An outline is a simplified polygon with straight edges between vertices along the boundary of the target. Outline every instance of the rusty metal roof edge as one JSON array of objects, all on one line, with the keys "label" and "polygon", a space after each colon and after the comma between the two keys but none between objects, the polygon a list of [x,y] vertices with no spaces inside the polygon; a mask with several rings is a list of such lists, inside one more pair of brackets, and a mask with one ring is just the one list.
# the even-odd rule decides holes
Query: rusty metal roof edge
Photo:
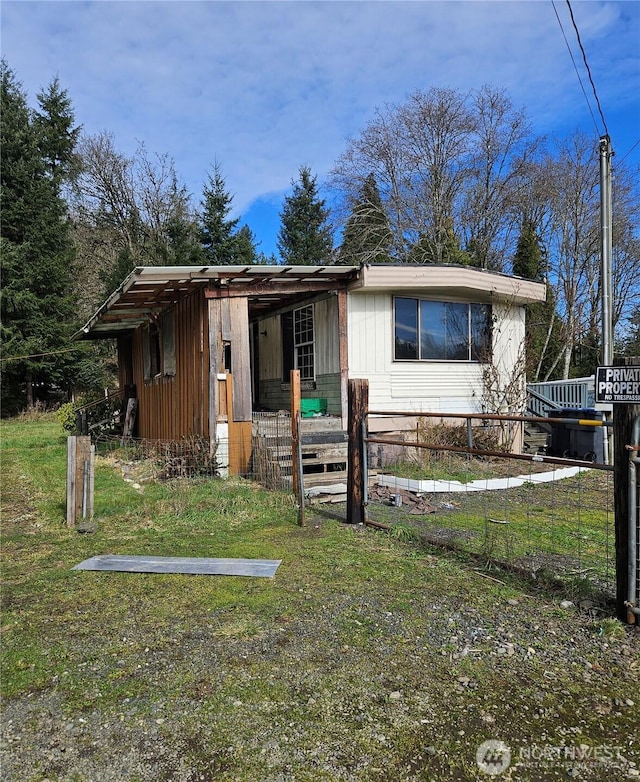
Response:
[{"label": "rusty metal roof edge", "polygon": [[[257,265],[197,266],[138,266],[127,276],[123,282],[106,300],[80,330],[72,336],[72,340],[77,341],[89,338],[89,334],[95,334],[102,330],[95,327],[105,313],[115,305],[134,286],[141,284],[151,284],[166,281],[166,283],[182,279],[192,283],[200,281],[204,283],[213,280],[228,277],[239,279],[261,276],[286,277],[305,277],[332,276],[341,277],[356,273],[360,267],[354,266],[335,266],[329,265],[313,266],[299,265],[295,266]],[[124,325],[114,330],[121,331],[127,330],[128,326]],[[131,329],[140,323],[132,324]]]}]

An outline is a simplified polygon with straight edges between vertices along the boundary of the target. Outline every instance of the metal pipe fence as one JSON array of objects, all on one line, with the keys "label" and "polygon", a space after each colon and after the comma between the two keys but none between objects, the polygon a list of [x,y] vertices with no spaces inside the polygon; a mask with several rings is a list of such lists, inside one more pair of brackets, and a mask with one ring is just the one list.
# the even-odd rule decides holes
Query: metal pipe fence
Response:
[{"label": "metal pipe fence", "polygon": [[[463,552],[482,561],[526,573],[533,579],[555,580],[580,586],[581,593],[610,597],[615,596],[615,531],[613,507],[613,468],[607,465],[566,458],[503,452],[488,439],[485,448],[471,448],[463,444],[446,444],[448,426],[452,443],[466,438],[466,426],[451,426],[451,419],[469,417],[429,414],[428,418],[443,418],[441,425],[424,427],[421,434],[366,435],[367,473],[366,517],[374,525],[389,527],[392,535]],[[485,418],[494,421],[503,417],[493,415]]]}]

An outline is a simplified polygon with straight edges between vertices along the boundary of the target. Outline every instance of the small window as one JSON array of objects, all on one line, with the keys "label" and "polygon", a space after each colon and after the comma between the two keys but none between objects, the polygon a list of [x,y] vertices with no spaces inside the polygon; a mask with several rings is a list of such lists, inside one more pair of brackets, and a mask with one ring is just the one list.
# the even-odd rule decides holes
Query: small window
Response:
[{"label": "small window", "polygon": [[175,336],[174,315],[173,311],[164,314],[161,321],[162,351],[162,373],[166,376],[176,376]]},{"label": "small window", "polygon": [[150,380],[160,375],[169,376],[175,376],[176,372],[175,337],[174,316],[172,311],[162,316],[159,323],[153,322],[143,329],[142,334],[143,365],[144,379]]},{"label": "small window", "polygon": [[491,305],[447,302],[397,297],[394,301],[395,360],[487,361],[489,357],[491,346]]}]

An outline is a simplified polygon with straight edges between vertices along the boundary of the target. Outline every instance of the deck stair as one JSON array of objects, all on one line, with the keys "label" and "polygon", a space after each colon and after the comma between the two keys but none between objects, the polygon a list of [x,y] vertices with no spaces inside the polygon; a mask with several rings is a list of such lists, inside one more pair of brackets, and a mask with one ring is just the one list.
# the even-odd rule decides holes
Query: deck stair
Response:
[{"label": "deck stair", "polygon": [[[342,428],[340,417],[319,416],[301,420],[302,456],[302,470],[305,489],[312,486],[335,484],[347,482],[347,434]],[[275,435],[272,428],[254,424],[254,452],[260,453],[260,461],[269,465],[269,469],[290,480],[292,469],[292,460],[290,420],[287,415],[283,425],[278,427],[278,431]]]},{"label": "deck stair", "polygon": [[523,448],[524,452],[534,454],[538,453],[542,454],[546,453],[547,448],[549,444],[551,429],[549,425],[540,423],[530,422],[525,422],[524,429]]}]

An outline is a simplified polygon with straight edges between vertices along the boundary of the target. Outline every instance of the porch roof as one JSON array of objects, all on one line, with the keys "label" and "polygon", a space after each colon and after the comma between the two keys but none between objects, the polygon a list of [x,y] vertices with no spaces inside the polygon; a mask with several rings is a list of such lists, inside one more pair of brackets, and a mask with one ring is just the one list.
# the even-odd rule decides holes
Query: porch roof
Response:
[{"label": "porch roof", "polygon": [[278,307],[287,300],[323,291],[345,287],[357,275],[358,266],[273,266],[261,265],[233,266],[139,267],[133,270],[118,289],[108,298],[81,330],[74,335],[74,339],[113,338],[148,322],[150,317],[168,308],[200,288],[210,296],[245,296],[249,297],[251,317]]},{"label": "porch roof", "polygon": [[461,266],[428,264],[386,264],[382,265],[344,266],[335,265],[319,266],[252,265],[244,266],[193,266],[137,267],[73,338],[78,339],[112,338],[132,330],[149,321],[150,317],[172,306],[200,288],[208,298],[243,296],[249,300],[249,317],[255,318],[281,308],[284,304],[307,298],[315,293],[340,289],[352,291],[391,291],[403,294],[428,292],[434,296],[457,296],[463,299],[489,301],[496,299],[519,305],[545,300],[546,288],[543,284],[496,272]]}]

